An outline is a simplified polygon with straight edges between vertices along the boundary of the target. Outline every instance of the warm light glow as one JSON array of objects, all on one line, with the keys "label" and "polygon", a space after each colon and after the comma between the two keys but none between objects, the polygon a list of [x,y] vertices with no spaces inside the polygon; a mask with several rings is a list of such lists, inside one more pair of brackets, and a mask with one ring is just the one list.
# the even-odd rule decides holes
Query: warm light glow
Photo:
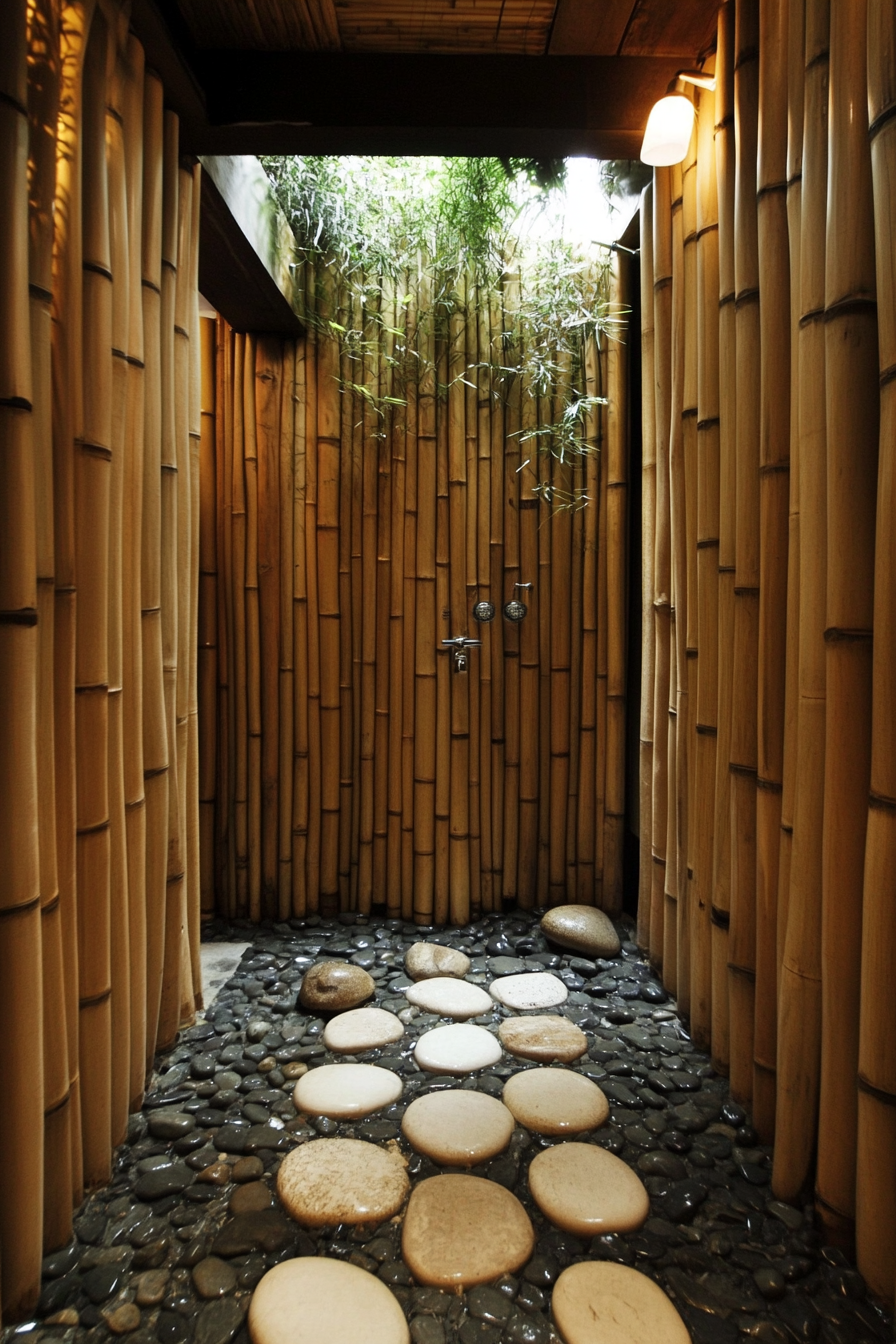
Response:
[{"label": "warm light glow", "polygon": [[688,97],[678,94],[664,96],[655,104],[649,117],[640,154],[641,161],[652,166],[668,166],[681,162],[685,157],[692,133],[694,121],[694,105]]}]

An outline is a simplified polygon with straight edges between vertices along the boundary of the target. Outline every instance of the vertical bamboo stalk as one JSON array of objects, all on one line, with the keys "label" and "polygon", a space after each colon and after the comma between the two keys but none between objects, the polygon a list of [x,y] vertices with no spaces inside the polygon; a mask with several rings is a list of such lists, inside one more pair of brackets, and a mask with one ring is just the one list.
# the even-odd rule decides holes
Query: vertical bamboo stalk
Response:
[{"label": "vertical bamboo stalk", "polygon": [[413,913],[416,923],[429,924],[434,919],[435,881],[436,688],[436,450],[436,383],[433,320],[428,279],[423,273],[420,278],[417,338],[420,372],[417,396],[418,432],[416,535],[415,676],[414,792],[414,878]]},{"label": "vertical bamboo stalk", "polygon": [[215,385],[215,321],[208,318],[201,318],[201,401],[199,571],[198,607],[199,771],[198,792],[200,813],[201,903],[203,919],[211,918],[215,912],[215,845],[216,807],[226,809],[229,801],[226,795],[216,799],[218,695],[218,516],[216,490],[219,469],[216,448],[216,405],[224,390]]},{"label": "vertical bamboo stalk", "polygon": [[189,384],[188,429],[189,521],[187,658],[187,753],[186,782],[187,890],[187,936],[184,947],[185,977],[182,1022],[192,1022],[196,1008],[202,1007],[201,926],[201,875],[199,797],[198,683],[198,621],[200,493],[199,484],[201,437],[202,368],[198,278],[201,193],[201,166],[195,163],[192,169],[192,211],[188,222],[186,299],[189,331]]},{"label": "vertical bamboo stalk", "polygon": [[663,963],[666,850],[668,793],[668,714],[670,667],[672,578],[669,497],[669,440],[671,408],[672,334],[672,224],[671,171],[662,167],[654,174],[653,272],[655,365],[656,514],[653,601],[655,621],[654,731],[652,804],[650,960],[659,969]]},{"label": "vertical bamboo stalk", "polygon": [[161,335],[163,92],[159,78],[147,73],[144,84],[143,220],[141,274],[144,329],[144,423],[141,548],[141,629],[143,680],[143,739],[146,824],[147,1027],[146,1062],[148,1068],[156,1047],[162,988],[168,843],[169,764],[164,691],[161,610],[161,489],[162,434]]},{"label": "vertical bamboo stalk", "polygon": [[[339,899],[340,728],[340,600],[339,583],[341,404],[339,381],[339,348],[336,340],[324,335],[318,345],[317,388],[317,545],[320,658],[320,764],[321,776],[320,899],[326,910],[336,910]],[[330,276],[322,277],[320,317],[328,321],[336,299]]]},{"label": "vertical bamboo stalk", "polygon": [[[520,627],[506,623],[503,633],[503,826],[501,897],[505,901],[515,900],[518,867],[520,751]],[[510,377],[505,394],[502,490],[503,516],[503,592],[508,596],[526,596],[525,590],[516,590],[513,584],[532,580],[520,573],[520,547],[518,499],[519,435],[522,411],[522,381],[518,374]],[[549,899],[552,903],[563,897],[554,895],[554,881],[563,882],[564,833],[561,828],[565,812],[563,805],[555,806],[552,782],[546,796],[552,813],[550,840],[549,882],[551,889]],[[518,262],[515,257],[510,260],[504,279],[505,325],[519,313],[521,305],[521,282]],[[552,517],[542,541],[552,555],[555,535]],[[550,694],[554,688],[552,673],[553,651],[541,671],[547,673]],[[522,336],[521,326],[517,326],[513,338],[514,353],[520,351]],[[553,782],[554,758],[548,756],[549,779]],[[552,615],[549,635],[558,633]],[[559,793],[564,797],[565,789],[561,781]],[[546,727],[550,739],[551,723]]]},{"label": "vertical bamboo stalk", "polygon": [[[523,592],[530,610],[519,631],[520,671],[519,823],[517,891],[519,904],[524,908],[532,908],[537,902],[538,827],[540,762],[539,743],[539,631],[541,620],[537,588]],[[535,582],[532,577],[538,573],[539,524],[539,499],[535,488],[538,484],[538,459],[534,447],[523,441],[523,462],[519,474],[519,522],[521,571],[525,581]],[[523,378],[520,427],[524,433],[531,433],[537,426],[538,398],[532,392],[528,377]],[[593,816],[589,816],[586,831],[593,845]],[[553,520],[545,519],[545,529],[550,528]]]},{"label": "vertical bamboo stalk", "polygon": [[[582,623],[580,670],[580,743],[577,838],[576,842],[577,872],[574,900],[582,904],[595,904],[597,838],[595,832],[597,749],[597,653],[599,462],[600,407],[592,404],[586,412],[585,427],[587,454],[584,465],[584,489],[587,502],[583,510]],[[595,334],[589,333],[583,351],[585,390],[589,398],[598,398],[598,355]],[[653,618],[651,606],[644,614],[644,621],[652,636]],[[651,780],[649,774],[641,789],[649,798]],[[652,280],[652,267],[643,276],[643,283],[649,287]],[[649,828],[646,834],[649,861]],[[652,404],[653,387],[651,377],[650,394]],[[646,227],[651,230],[652,222],[649,218]],[[651,440],[649,452],[655,451]],[[652,603],[652,577],[650,594]],[[652,291],[650,305],[652,315]]]},{"label": "vertical bamboo stalk", "polygon": [[700,96],[698,121],[697,188],[697,457],[696,468],[697,516],[696,520],[697,640],[699,649],[694,750],[694,805],[692,810],[694,873],[691,895],[690,1022],[692,1037],[704,1050],[710,1048],[712,1031],[712,915],[713,827],[715,808],[716,753],[718,727],[719,575],[719,339],[719,236],[716,167],[713,139],[714,97],[705,93]]},{"label": "vertical bamboo stalk", "polygon": [[[352,897],[353,849],[355,838],[352,822],[356,793],[354,773],[355,752],[354,679],[353,647],[355,618],[352,598],[353,584],[353,442],[356,418],[353,395],[343,396],[340,425],[342,461],[346,468],[341,474],[339,498],[339,608],[346,618],[340,621],[340,759],[339,882],[340,908],[350,909]],[[352,352],[343,344],[341,355],[341,377],[347,385],[354,382]],[[339,297],[340,307],[347,321],[351,321],[352,293],[344,290]]]},{"label": "vertical bamboo stalk", "polygon": [[[376,729],[377,569],[378,442],[376,435],[378,424],[376,401],[379,395],[380,370],[376,335],[379,331],[378,296],[368,293],[365,297],[364,328],[370,345],[364,355],[363,382],[366,392],[359,414],[361,421],[360,468],[361,508],[360,561],[361,642],[360,657],[360,819],[357,908],[369,913],[373,899],[374,865]],[[319,436],[323,431],[324,404],[319,376]]]},{"label": "vertical bamboo stalk", "polygon": [[[260,337],[256,347],[254,377],[256,401],[258,468],[258,572],[260,640],[260,677],[262,730],[261,753],[261,803],[262,849],[261,853],[262,909],[268,917],[279,911],[279,847],[280,687],[281,645],[285,634],[281,626],[281,499],[281,417],[285,359],[283,342],[273,337]],[[333,767],[338,772],[338,754]]]},{"label": "vertical bamboo stalk", "polygon": [[[477,491],[478,509],[477,544],[477,600],[490,601],[497,610],[500,605],[500,595],[492,586],[490,537],[491,505],[491,418],[497,411],[491,366],[493,355],[490,322],[490,297],[488,287],[480,282],[478,293],[477,325],[479,367],[477,373],[478,407],[477,435],[478,471]],[[494,867],[491,797],[492,737],[492,670],[494,666],[494,646],[497,640],[497,621],[482,626],[482,645],[480,661],[480,837],[481,895],[483,913],[493,909]]]},{"label": "vertical bamboo stalk", "polygon": [[639,890],[637,920],[637,942],[645,952],[649,950],[650,930],[653,747],[654,743],[654,696],[656,623],[653,612],[657,484],[655,417],[655,321],[653,295],[653,227],[654,189],[650,183],[642,192],[640,212],[641,364],[642,515],[641,520],[642,570],[642,615],[639,772]]},{"label": "vertical bamboo stalk", "polygon": [[440,642],[450,616],[450,560],[447,386],[448,380],[448,336],[445,323],[439,321],[435,342],[437,391],[436,406],[436,522],[435,553],[437,633],[436,640],[436,746],[435,769],[435,862],[434,919],[437,924],[446,924],[449,918],[449,860],[451,724],[451,693],[450,680],[453,675],[450,651]]},{"label": "vertical bamboo stalk", "polygon": [[781,1198],[794,1198],[805,1184],[812,1162],[819,1086],[821,1011],[821,904],[825,734],[825,605],[827,541],[826,416],[824,330],[827,163],[829,0],[814,0],[805,9],[805,90],[800,232],[800,321],[798,355],[798,381],[800,542],[799,557],[800,611],[796,778],[790,889],[780,976],[777,1060],[776,1142],[772,1187]]},{"label": "vertical bamboo stalk", "polygon": [[760,300],[760,574],[757,724],[756,979],[753,1085],[753,1119],[765,1141],[771,1143],[774,1131],[777,1009],[777,906],[784,757],[789,535],[791,291],[787,207],[788,50],[788,7],[760,0],[759,125],[757,172],[757,230]]},{"label": "vertical bamboo stalk", "polygon": [[716,70],[715,135],[719,237],[719,538],[718,561],[718,692],[711,904],[712,944],[711,1044],[714,1067],[727,1073],[730,1053],[728,972],[731,871],[730,749],[733,678],[736,489],[735,444],[736,383],[734,167],[734,5],[726,0],[719,12]]},{"label": "vertical bamboo stalk", "polygon": [[89,1185],[108,1180],[111,1168],[111,1006],[110,833],[108,767],[108,683],[109,503],[111,468],[112,301],[105,152],[105,76],[109,33],[103,16],[95,13],[85,54],[83,122],[83,339],[83,431],[75,447],[75,574],[79,594],[75,668],[75,700],[79,973],[79,1054],[82,1089],[84,1175]]},{"label": "vertical bamboo stalk", "polygon": [[285,345],[281,386],[280,437],[278,448],[280,555],[279,595],[280,663],[278,687],[279,701],[279,746],[278,887],[277,908],[278,918],[283,921],[291,915],[293,878],[292,839],[294,725],[294,597],[295,541],[293,523],[295,504],[295,460],[294,451],[297,399],[297,350],[295,341]]},{"label": "vertical bamboo stalk", "polygon": [[392,396],[395,313],[395,295],[392,281],[384,278],[380,300],[382,321],[379,356],[380,404],[378,408],[379,423],[376,442],[376,634],[374,707],[375,711],[374,746],[374,815],[373,878],[372,901],[379,906],[385,902],[387,886],[388,830],[389,717],[390,682],[392,677],[390,634],[390,574],[392,557],[391,502],[393,478],[389,431],[391,404],[384,399]]},{"label": "vertical bamboo stalk", "polygon": [[[491,669],[489,738],[491,743],[489,772],[491,781],[491,910],[499,910],[503,886],[504,830],[504,719],[505,621],[496,617],[490,628]],[[509,594],[505,594],[504,553],[503,464],[505,428],[505,389],[503,377],[493,370],[489,452],[490,462],[489,499],[489,575],[491,598],[497,612],[501,612]],[[490,294],[488,321],[491,356],[496,366],[504,363],[505,325],[508,330],[508,340],[514,317],[510,311],[505,312],[503,290],[497,289]]]},{"label": "vertical bamboo stalk", "polygon": [[312,335],[310,325],[297,350],[296,367],[295,462],[295,486],[292,529],[294,538],[293,594],[294,606],[293,622],[294,708],[292,831],[292,912],[297,918],[305,915],[307,908],[307,874],[306,870],[309,780],[308,735],[309,708],[308,688],[306,487],[308,402],[314,371]]},{"label": "vertical bamboo stalk", "polygon": [[[478,416],[478,396],[477,375],[479,326],[477,276],[471,271],[466,275],[467,299],[464,327],[465,385],[465,423],[466,517],[465,608],[472,636],[481,638],[481,628],[470,617],[478,596],[479,509]],[[484,664],[484,655],[481,647],[476,656],[469,685],[469,743],[468,750],[470,919],[479,920],[482,908],[481,885],[481,821],[482,794],[480,785],[481,737],[480,677]]]},{"label": "vertical bamboo stalk", "polygon": [[[570,766],[570,716],[572,647],[570,623],[570,561],[572,534],[570,510],[553,506],[545,528],[549,528],[551,585],[550,594],[550,828],[549,903],[554,906],[567,900],[567,851],[566,844]],[[570,372],[568,355],[561,353],[557,361],[558,372],[551,416],[551,423],[557,423],[569,395]],[[570,495],[572,482],[569,465],[553,457],[550,461],[553,488]],[[608,779],[616,766],[608,748]],[[604,827],[615,832],[616,822],[607,816]],[[611,627],[610,639],[615,633]]]},{"label": "vertical bamboo stalk", "polygon": [[[607,428],[607,608],[608,630],[607,669],[607,776],[604,869],[604,910],[613,915],[621,914],[623,893],[623,858],[625,811],[627,590],[628,519],[629,390],[627,346],[620,337],[608,343]],[[613,253],[610,276],[610,301],[619,321],[629,307],[629,268],[619,252]]]},{"label": "vertical bamboo stalk", "polygon": [[418,388],[414,358],[417,342],[417,311],[416,286],[409,278],[409,298],[405,308],[404,326],[406,352],[404,370],[404,385],[407,404],[405,431],[405,480],[403,606],[404,614],[402,655],[403,675],[402,730],[402,852],[401,867],[402,917],[408,921],[414,916],[414,895],[416,887],[415,824],[416,627],[418,482]]},{"label": "vertical bamboo stalk", "polygon": [[825,645],[827,717],[826,726],[822,894],[822,1043],[818,1141],[817,1210],[830,1235],[850,1243],[854,1234],[857,1118],[856,1076],[858,1071],[863,882],[871,763],[872,642],[875,564],[874,546],[879,436],[878,339],[871,161],[867,135],[867,6],[832,0],[830,14],[829,167],[825,278],[825,348],[828,439],[828,550]]},{"label": "vertical bamboo stalk", "polygon": [[244,464],[244,392],[246,357],[246,337],[238,333],[234,344],[232,397],[233,413],[231,484],[231,602],[233,637],[233,677],[231,688],[234,749],[233,772],[234,854],[236,885],[234,907],[238,916],[245,917],[249,914],[249,760],[247,674],[247,644],[245,586],[247,539],[246,478]]},{"label": "vertical bamboo stalk", "polygon": [[229,918],[235,915],[237,898],[236,829],[235,657],[234,652],[233,574],[234,348],[234,333],[221,317],[217,318],[216,327],[216,451],[218,458],[218,551],[223,580],[219,585],[218,618],[219,659],[218,700],[219,767],[217,785],[222,804],[217,816],[217,869],[221,886],[221,909]]},{"label": "vertical bamboo stalk", "polygon": [[[467,485],[465,364],[466,358],[467,278],[461,275],[458,280],[456,305],[449,318],[447,417],[447,450],[449,537],[449,583],[450,637],[459,634],[472,634],[467,606]],[[450,684],[451,709],[449,852],[449,918],[454,925],[468,924],[470,916],[470,687],[478,668],[480,652],[474,649],[469,652],[466,674],[452,674]]]},{"label": "vertical bamboo stalk", "polygon": [[[408,419],[406,378],[401,355],[395,351],[399,364],[394,383],[394,391],[398,402],[390,418],[389,448],[391,456],[392,489],[390,499],[391,561],[389,573],[389,650],[391,674],[389,678],[388,701],[388,777],[387,796],[388,816],[386,905],[389,918],[400,918],[402,913],[403,730],[405,697],[411,688],[406,686],[408,667],[404,660],[405,622],[404,596],[405,592],[406,546],[405,523],[406,503],[407,423]],[[399,341],[406,346],[407,306],[399,300],[395,305],[394,326],[401,334]]]},{"label": "vertical bamboo stalk", "polygon": [[756,846],[758,630],[759,604],[759,469],[760,423],[756,389],[760,381],[759,283],[756,196],[758,103],[758,5],[756,0],[744,0],[736,10],[734,96],[736,160],[735,167],[735,319],[737,350],[735,453],[736,488],[734,629],[730,759],[731,819],[731,916],[729,950],[730,1072],[732,1095],[748,1103],[752,1097],[756,930]]},{"label": "vertical bamboo stalk", "polygon": [[859,1069],[856,1221],[858,1262],[874,1293],[891,1299],[894,1271],[892,1231],[896,1187],[894,1113],[890,1100],[896,1093],[896,1061],[886,1008],[889,999],[896,931],[894,923],[893,876],[896,847],[896,757],[893,655],[896,644],[893,531],[892,520],[896,504],[894,458],[896,438],[896,288],[891,245],[896,219],[894,191],[896,152],[896,84],[896,16],[891,5],[869,0],[867,51],[869,116],[874,199],[879,329],[880,425],[875,572],[872,751],[864,888]]},{"label": "vertical bamboo stalk", "polygon": [[32,1310],[39,1293],[43,1203],[44,1131],[43,1027],[41,989],[41,876],[39,846],[38,693],[38,544],[35,509],[35,471],[31,345],[26,336],[29,321],[27,40],[25,5],[17,5],[6,21],[0,69],[0,368],[0,526],[4,540],[0,574],[0,776],[3,803],[0,842],[4,879],[0,910],[0,1011],[5,1022],[21,1024],[19,1031],[5,1030],[0,1041],[0,1059],[23,1103],[5,1108],[0,1124],[0,1135],[9,1158],[0,1175],[0,1255],[3,1311],[16,1316]]},{"label": "vertical bamboo stalk", "polygon": [[[305,470],[305,500],[304,523],[305,532],[306,638],[307,766],[307,792],[303,803],[306,817],[305,868],[308,912],[316,912],[320,906],[321,798],[320,639],[317,531],[318,483],[318,401],[319,391],[318,368],[325,336],[309,333],[306,355]],[[315,304],[322,301],[320,280],[314,275]]]},{"label": "vertical bamboo stalk", "polygon": [[242,389],[243,399],[243,453],[242,468],[244,473],[246,518],[245,567],[242,583],[245,606],[245,649],[247,728],[247,848],[249,916],[256,921],[262,917],[262,741],[261,644],[259,582],[258,413],[255,378],[257,338],[248,334],[245,341]]},{"label": "vertical bamboo stalk", "polygon": [[[538,731],[539,739],[539,821],[536,887],[541,896],[550,891],[550,873],[552,815],[551,778],[551,703],[552,627],[554,596],[552,584],[553,556],[552,540],[553,532],[550,501],[553,482],[552,459],[548,457],[537,464],[542,495],[549,507],[545,510],[539,533],[538,609],[539,661]],[[604,585],[603,701],[604,747],[606,742],[606,590]],[[542,394],[539,398],[539,423],[546,424],[553,420],[553,398]],[[605,749],[600,756],[602,800],[605,794],[606,755]],[[600,836],[602,845],[606,842],[603,808],[600,817]]]},{"label": "vertical bamboo stalk", "polygon": [[[607,535],[606,404],[599,406],[597,471],[598,533],[597,577],[596,705],[595,756],[596,769],[594,826],[596,839],[595,852],[595,903],[603,909],[604,881],[606,778],[607,733]],[[607,390],[606,363],[606,338],[597,350],[596,383],[598,395],[605,398]]]}]

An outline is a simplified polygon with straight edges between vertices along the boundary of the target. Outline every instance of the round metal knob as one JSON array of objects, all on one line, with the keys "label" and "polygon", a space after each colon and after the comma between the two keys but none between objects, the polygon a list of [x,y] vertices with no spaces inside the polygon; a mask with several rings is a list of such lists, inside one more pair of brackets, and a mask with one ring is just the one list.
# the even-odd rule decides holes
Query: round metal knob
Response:
[{"label": "round metal knob", "polygon": [[491,602],[483,600],[475,604],[472,614],[475,619],[481,623],[486,623],[492,621],[495,615],[495,607]]},{"label": "round metal knob", "polygon": [[512,599],[504,605],[503,611],[505,618],[512,622],[517,623],[523,620],[527,613],[527,606],[522,602],[516,599]]}]

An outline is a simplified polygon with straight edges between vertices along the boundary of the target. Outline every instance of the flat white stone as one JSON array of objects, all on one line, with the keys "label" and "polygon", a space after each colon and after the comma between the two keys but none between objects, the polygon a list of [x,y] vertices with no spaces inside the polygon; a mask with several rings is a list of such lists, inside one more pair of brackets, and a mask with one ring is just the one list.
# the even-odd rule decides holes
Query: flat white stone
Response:
[{"label": "flat white stone", "polygon": [[321,1138],[291,1150],[282,1161],[277,1178],[278,1195],[287,1212],[300,1224],[313,1227],[383,1222],[398,1212],[407,1197],[409,1185],[405,1162],[398,1152],[357,1140],[338,1138]]},{"label": "flat white stone", "polygon": [[404,1035],[404,1027],[395,1014],[375,1007],[353,1009],[339,1014],[326,1025],[323,1038],[326,1049],[344,1053],[356,1053],[381,1046],[399,1039]]},{"label": "flat white stone", "polygon": [[556,1015],[541,1014],[536,1016],[507,1018],[499,1026],[499,1037],[505,1049],[514,1055],[542,1062],[570,1062],[580,1057],[587,1050],[587,1038],[584,1032],[567,1018]]},{"label": "flat white stone", "polygon": [[444,976],[425,979],[410,987],[405,994],[410,1003],[429,1012],[455,1018],[469,1018],[489,1011],[493,1005],[492,997],[483,989],[459,979]]},{"label": "flat white stone", "polygon": [[530,1258],[535,1242],[533,1227],[522,1205],[511,1192],[494,1182],[471,1176],[450,1174],[426,1179],[413,1188],[402,1230],[402,1256],[417,1282],[440,1287],[466,1287],[491,1281],[505,1273],[514,1273]]},{"label": "flat white stone", "polygon": [[504,1149],[510,1141],[515,1124],[513,1115],[499,1100],[484,1093],[459,1089],[425,1095],[414,1100],[407,1109],[402,1120],[402,1131],[413,1147],[442,1165],[471,1166],[493,1157]]},{"label": "flat white stone", "polygon": [[539,1153],[530,1163],[528,1175],[530,1190],[541,1210],[557,1226],[578,1236],[589,1237],[634,1230],[642,1226],[649,1213],[649,1196],[643,1183],[627,1164],[613,1154],[591,1144],[570,1142],[558,1144]]},{"label": "flat white stone", "polygon": [[419,1037],[415,1050],[415,1059],[421,1067],[433,1072],[463,1075],[499,1062],[503,1053],[498,1039],[484,1028],[469,1023],[455,1023],[430,1030]]},{"label": "flat white stone", "polygon": [[555,1324],[565,1344],[672,1344],[690,1344],[690,1335],[668,1296],[650,1278],[631,1268],[613,1263],[591,1261],[571,1265],[561,1273],[554,1286],[551,1305]]},{"label": "flat white stone", "polygon": [[493,998],[508,1007],[519,1010],[541,1009],[556,1006],[565,1001],[568,996],[567,987],[559,978],[547,972],[533,972],[506,976],[493,981],[489,988]]},{"label": "flat white stone", "polygon": [[468,956],[456,949],[439,944],[424,942],[416,942],[410,947],[405,956],[405,968],[408,975],[415,981],[436,977],[464,977],[468,971],[471,963]]},{"label": "flat white stone", "polygon": [[314,1068],[300,1078],[294,1091],[294,1099],[297,1110],[312,1115],[322,1115],[334,1118],[356,1118],[365,1116],[395,1102],[402,1093],[403,1085],[399,1077],[390,1070],[367,1064],[342,1063]]},{"label": "flat white stone", "polygon": [[373,1275],[351,1264],[327,1258],[304,1256],[279,1264],[265,1274],[254,1291],[248,1315],[249,1333],[254,1344],[324,1344],[327,1340],[347,1344],[410,1344],[410,1333],[403,1311],[388,1287]]},{"label": "flat white stone", "polygon": [[569,1069],[541,1067],[526,1070],[512,1076],[504,1086],[502,1099],[520,1124],[535,1132],[550,1135],[561,1135],[581,1132],[603,1125],[609,1114],[609,1104],[604,1094],[592,1080]]}]

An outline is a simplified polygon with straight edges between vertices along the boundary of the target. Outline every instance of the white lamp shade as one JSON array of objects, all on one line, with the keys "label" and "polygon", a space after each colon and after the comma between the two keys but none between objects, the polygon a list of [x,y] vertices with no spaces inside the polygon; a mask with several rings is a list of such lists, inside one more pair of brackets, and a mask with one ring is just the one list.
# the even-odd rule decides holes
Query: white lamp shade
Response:
[{"label": "white lamp shade", "polygon": [[647,124],[640,154],[643,163],[654,166],[668,166],[681,162],[685,157],[692,133],[694,121],[694,104],[688,97],[673,93],[662,98],[652,108]]}]

